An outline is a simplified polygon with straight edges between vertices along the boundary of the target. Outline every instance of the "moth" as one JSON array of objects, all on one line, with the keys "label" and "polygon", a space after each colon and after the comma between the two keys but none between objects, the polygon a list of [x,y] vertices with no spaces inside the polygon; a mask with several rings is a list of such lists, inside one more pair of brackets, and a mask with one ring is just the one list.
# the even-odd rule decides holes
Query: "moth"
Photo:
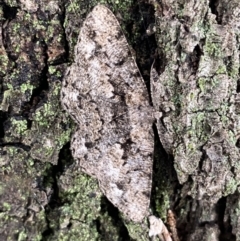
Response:
[{"label": "moth", "polygon": [[75,57],[74,62],[67,70],[62,84],[61,95],[62,106],[71,116],[76,123],[78,127],[71,140],[71,146],[72,154],[82,171],[97,179],[101,190],[112,203],[129,219],[135,222],[141,222],[143,218],[149,215],[149,207],[151,190],[154,140],[152,127],[153,121],[153,112],[152,107],[149,103],[149,96],[142,77],[130,50],[126,39],[117,20],[111,11],[103,5],[97,5],[86,18],[81,29],[75,49]]}]

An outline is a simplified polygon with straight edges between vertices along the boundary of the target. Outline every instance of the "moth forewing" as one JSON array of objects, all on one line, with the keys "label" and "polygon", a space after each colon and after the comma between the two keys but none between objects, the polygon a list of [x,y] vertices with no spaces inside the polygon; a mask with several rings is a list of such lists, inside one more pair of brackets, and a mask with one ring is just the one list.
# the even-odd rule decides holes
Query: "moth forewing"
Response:
[{"label": "moth forewing", "polygon": [[78,125],[78,129],[72,138],[71,147],[73,156],[84,172],[98,179],[100,188],[106,196],[127,218],[136,222],[141,222],[148,214],[151,192],[153,152],[154,143],[152,127],[152,108],[149,103],[148,92],[134,59],[131,54],[130,48],[117,20],[111,11],[102,5],[97,5],[87,17],[81,29],[77,44],[75,48],[75,59],[63,81],[61,100],[64,108],[72,117]]}]

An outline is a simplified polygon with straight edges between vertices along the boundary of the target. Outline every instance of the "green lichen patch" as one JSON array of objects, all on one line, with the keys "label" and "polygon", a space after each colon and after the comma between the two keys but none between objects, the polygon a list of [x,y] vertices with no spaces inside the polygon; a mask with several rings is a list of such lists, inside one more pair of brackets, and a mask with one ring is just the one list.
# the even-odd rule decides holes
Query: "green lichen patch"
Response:
[{"label": "green lichen patch", "polygon": [[58,155],[60,150],[70,139],[72,128],[71,121],[69,117],[62,111],[59,100],[60,98],[60,92],[61,82],[53,82],[50,88],[48,95],[48,100],[37,108],[35,112],[32,117],[32,123],[31,130],[28,131],[23,142],[28,145],[32,146],[31,150],[31,154],[34,159],[41,160],[45,162],[51,162],[56,164],[58,160]]},{"label": "green lichen patch", "polygon": [[119,223],[119,224],[114,222],[113,218],[108,214],[110,213],[105,213],[101,215],[98,220],[99,222],[99,232],[100,240],[113,240],[117,238],[117,236],[119,240],[127,240],[125,239],[124,238],[124,233],[121,232],[121,227],[123,227],[123,224]]},{"label": "green lichen patch", "polygon": [[[59,182],[60,194],[59,194],[62,200],[67,203],[71,203],[71,209],[62,207],[62,215],[65,216],[65,212],[69,213],[70,211],[73,219],[78,219],[84,222],[92,222],[92,220],[97,218],[101,209],[100,205],[101,203],[101,197],[102,195],[100,191],[98,186],[97,181],[84,174],[78,173],[72,175],[70,170],[66,173],[60,178]],[[68,186],[68,183],[71,183],[71,186]]]},{"label": "green lichen patch", "polygon": [[31,95],[34,88],[34,86],[28,82],[25,83],[20,86],[20,89],[22,93],[27,93],[25,92],[29,91]]},{"label": "green lichen patch", "polygon": [[97,228],[97,224],[95,220],[100,216],[101,206],[101,193],[98,186],[97,181],[77,171],[77,166],[73,165],[62,175],[58,181],[59,191],[59,197],[61,201],[62,205],[56,209],[51,212],[49,216],[50,226],[56,230],[59,230],[53,236],[49,237],[48,236],[49,240],[78,240],[79,236],[83,240],[99,240],[99,234]]},{"label": "green lichen patch", "polygon": [[51,19],[51,22],[50,20],[45,35],[45,40],[48,47],[47,51],[48,59],[49,64],[53,64],[59,62],[57,61],[62,61],[65,57],[66,53],[65,42],[65,37],[64,30],[62,26],[61,22],[57,14],[56,16]]},{"label": "green lichen patch", "polygon": [[133,240],[146,241],[150,240],[149,239],[148,233],[149,229],[149,226],[146,218],[143,223],[139,224],[131,222],[125,222],[125,224],[127,228],[129,235]]},{"label": "green lichen patch", "polygon": [[6,146],[0,148],[0,207],[2,211],[0,217],[0,222],[5,225],[1,225],[0,231],[3,235],[2,238],[5,240],[41,240],[36,237],[41,237],[41,233],[45,230],[47,225],[43,208],[47,203],[46,193],[42,188],[41,192],[36,186],[36,179],[44,173],[44,167],[38,169],[33,160],[29,155],[29,153],[21,148],[13,146]]},{"label": "green lichen patch", "polygon": [[21,141],[25,134],[28,128],[27,124],[27,120],[21,117],[13,117],[4,122],[4,129],[5,133],[4,140],[6,142],[17,142]]},{"label": "green lichen patch", "polygon": [[34,86],[29,83],[28,81],[25,83],[19,86],[14,86],[13,83],[15,83],[20,76],[18,71],[16,71],[9,76],[5,76],[3,80],[3,84],[5,91],[4,90],[2,101],[0,105],[0,110],[7,112],[11,109],[12,113],[18,114],[22,112],[22,107],[25,103],[30,101],[34,87]]},{"label": "green lichen patch", "polygon": [[16,0],[6,0],[5,2],[8,6],[13,7],[18,7],[18,4]]},{"label": "green lichen patch", "polygon": [[[4,76],[6,74],[10,64],[10,62],[6,52],[4,48],[0,46],[0,76]],[[1,39],[0,42],[1,44]]]},{"label": "green lichen patch", "polygon": [[228,196],[226,195],[232,194],[236,191],[239,184],[234,177],[231,174],[226,178],[225,189],[223,192],[223,196]]}]

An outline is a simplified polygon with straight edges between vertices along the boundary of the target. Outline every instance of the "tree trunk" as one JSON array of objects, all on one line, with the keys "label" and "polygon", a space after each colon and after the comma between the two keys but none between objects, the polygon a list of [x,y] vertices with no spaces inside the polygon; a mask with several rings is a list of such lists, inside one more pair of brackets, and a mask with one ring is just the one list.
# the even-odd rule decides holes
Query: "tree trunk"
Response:
[{"label": "tree trunk", "polygon": [[82,173],[76,165],[71,156],[69,140],[75,127],[69,116],[62,109],[60,103],[60,91],[62,78],[67,64],[74,58],[73,51],[82,22],[93,6],[100,2],[107,5],[116,15],[131,46],[136,54],[136,60],[149,90],[153,107],[160,115],[155,124],[155,145],[151,207],[153,214],[161,218],[172,231],[167,210],[171,209],[175,216],[179,239],[184,241],[221,240],[240,240],[239,199],[240,165],[238,165],[239,153],[238,115],[240,2],[236,0],[201,1],[193,0],[135,1],[131,0],[87,1],[24,1],[4,0],[0,5],[0,82],[1,86],[0,99],[0,205],[1,209],[0,226],[1,240],[149,240],[147,222],[138,224],[125,220],[118,211],[101,193],[97,181]]},{"label": "tree trunk", "polygon": [[184,240],[239,240],[239,224],[237,216],[238,211],[239,159],[239,146],[238,142],[239,124],[238,107],[239,47],[238,37],[239,33],[239,17],[240,3],[236,1],[189,1],[185,3],[174,1],[167,1],[161,5],[156,3],[156,36],[159,53],[159,61],[152,70],[152,99],[155,109],[163,112],[163,116],[158,120],[157,124],[160,139],[166,151],[173,156],[174,167],[176,171],[179,182],[182,186],[176,191],[177,199],[174,204],[174,208],[177,213],[179,231]]}]

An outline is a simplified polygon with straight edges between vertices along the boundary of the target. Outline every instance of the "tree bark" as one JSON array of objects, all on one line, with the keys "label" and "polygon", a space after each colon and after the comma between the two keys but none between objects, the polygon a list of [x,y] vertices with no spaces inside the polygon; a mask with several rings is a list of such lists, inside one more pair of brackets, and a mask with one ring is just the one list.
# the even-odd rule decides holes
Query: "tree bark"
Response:
[{"label": "tree bark", "polygon": [[[162,117],[156,120],[155,135],[155,146],[151,208],[154,215],[160,217],[171,231],[171,223],[167,214],[169,208],[175,214],[176,226],[180,240],[220,240],[240,240],[239,201],[239,109],[239,46],[240,4],[238,0],[227,1],[223,0],[213,1],[202,0],[140,1],[127,0],[121,1],[62,1],[58,0],[48,1],[4,0],[0,5],[0,136],[1,140],[0,147],[0,235],[3,240],[148,240],[148,223],[136,224],[125,220],[118,211],[100,192],[97,181],[82,173],[72,159],[69,147],[71,134],[75,127],[68,115],[61,109],[59,92],[64,71],[73,58],[73,51],[81,25],[88,12],[99,2],[107,5],[116,15],[130,44],[136,53],[136,60],[149,90],[153,107]],[[150,36],[151,29],[157,30]]]},{"label": "tree bark", "polygon": [[163,116],[158,120],[157,124],[160,139],[166,151],[173,156],[175,170],[181,187],[176,194],[179,202],[175,207],[180,232],[183,240],[239,240],[239,223],[236,215],[238,208],[239,167],[238,163],[239,157],[239,118],[238,107],[239,49],[239,15],[240,5],[238,1],[190,1],[183,3],[179,1],[166,1],[161,4],[156,3],[156,35],[159,54],[159,63],[152,67],[152,97],[154,108],[163,112]]}]

